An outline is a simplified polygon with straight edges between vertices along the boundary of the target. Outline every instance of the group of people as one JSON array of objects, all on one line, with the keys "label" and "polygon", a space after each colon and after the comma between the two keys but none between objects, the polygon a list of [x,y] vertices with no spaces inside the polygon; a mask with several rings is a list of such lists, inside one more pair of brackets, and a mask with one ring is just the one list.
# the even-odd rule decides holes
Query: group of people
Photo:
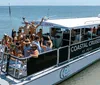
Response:
[{"label": "group of people", "polygon": [[[95,26],[92,28],[88,28],[82,29],[83,31],[81,32],[81,36],[80,34],[80,30],[78,29],[72,29],[71,32],[71,38],[73,42],[71,43],[75,43],[80,41],[89,40],[92,38],[96,38],[94,37],[100,36],[100,25],[98,25],[97,29]],[[84,30],[85,30],[86,31],[84,31]]]},{"label": "group of people", "polygon": [[2,44],[7,47],[8,50],[7,51],[12,55],[20,57],[26,57],[31,56],[35,58],[38,58],[39,53],[46,51],[52,50],[52,46],[53,46],[52,42],[50,38],[50,36],[48,36],[48,40],[44,40],[42,36],[42,29],[38,30],[40,31],[36,33],[36,29],[40,26],[44,19],[43,17],[42,19],[38,25],[35,25],[34,22],[28,23],[25,19],[24,17],[23,19],[25,26],[21,27],[20,26],[17,32],[13,29],[12,28],[12,33],[11,37],[6,34],[4,34],[4,36],[2,40]]}]

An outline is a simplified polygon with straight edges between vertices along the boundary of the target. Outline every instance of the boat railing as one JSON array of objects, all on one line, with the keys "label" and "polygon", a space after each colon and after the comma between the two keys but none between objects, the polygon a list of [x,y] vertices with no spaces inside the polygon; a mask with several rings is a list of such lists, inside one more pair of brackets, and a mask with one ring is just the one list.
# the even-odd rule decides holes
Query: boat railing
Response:
[{"label": "boat railing", "polygon": [[7,69],[7,61],[9,54],[7,53],[3,53],[1,66],[1,71],[5,73],[6,73]]},{"label": "boat railing", "polygon": [[0,66],[2,63],[4,52],[0,52]]},{"label": "boat railing", "polygon": [[7,48],[3,45],[1,43],[0,48],[0,66],[2,64],[3,56],[4,56],[4,52],[6,52]]},{"label": "boat railing", "polygon": [[[3,56],[3,62],[2,62],[1,70],[2,70],[2,72],[4,72],[5,74],[7,74],[15,78],[21,78],[27,76],[26,66],[27,66],[27,59],[29,59],[30,57],[27,57],[27,58],[18,58],[18,57],[9,54],[9,53],[4,53],[4,56]],[[23,76],[22,74],[24,74]],[[24,72],[24,73],[23,73]]]},{"label": "boat railing", "polygon": [[3,45],[0,45],[0,71],[2,71],[6,73],[7,62],[7,58],[5,54],[3,53],[6,52],[7,52],[7,47]]},{"label": "boat railing", "polygon": [[15,56],[11,55],[8,53],[4,53],[3,60],[3,65],[1,67],[2,73],[3,71],[6,75],[7,74],[16,79],[20,79],[28,76],[38,72],[46,69],[53,66],[56,66],[57,62],[57,49],[43,53],[40,54],[38,58],[34,58],[30,56],[25,58],[19,58]]}]

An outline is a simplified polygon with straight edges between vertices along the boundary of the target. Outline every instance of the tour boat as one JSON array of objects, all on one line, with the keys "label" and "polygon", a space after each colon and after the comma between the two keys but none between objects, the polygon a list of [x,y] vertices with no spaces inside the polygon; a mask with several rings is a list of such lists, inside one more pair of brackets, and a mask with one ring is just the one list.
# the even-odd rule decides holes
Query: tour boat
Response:
[{"label": "tour boat", "polygon": [[[96,61],[100,59],[100,18],[98,17],[88,17],[84,18],[80,18],[62,19],[52,19],[44,20],[41,25],[41,26],[43,29],[43,31],[45,31],[43,35],[44,39],[47,39],[47,36],[50,36],[53,42],[53,48],[51,51],[47,51],[42,53],[40,53],[38,58],[34,58],[30,56],[25,58],[19,58],[15,56],[8,54],[10,53],[3,52],[1,56],[1,64],[0,62],[1,68],[0,85],[55,85],[70,77],[76,73],[77,73],[82,70]],[[10,63],[12,58],[15,60],[15,63]],[[35,21],[35,24],[37,24],[41,21]],[[54,31],[54,37],[52,34]],[[18,63],[18,62],[22,62],[23,63]],[[95,31],[95,32],[93,31],[94,29]]]}]

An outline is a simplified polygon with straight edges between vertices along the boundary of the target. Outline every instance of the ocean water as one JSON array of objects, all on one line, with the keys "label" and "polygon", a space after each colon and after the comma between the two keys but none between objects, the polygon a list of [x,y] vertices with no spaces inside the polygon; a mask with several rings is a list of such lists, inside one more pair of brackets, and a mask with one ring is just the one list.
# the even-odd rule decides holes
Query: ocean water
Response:
[{"label": "ocean water", "polygon": [[57,85],[100,85],[100,61],[98,61],[94,63],[90,66],[86,68],[82,71],[76,74],[68,79],[64,81]]},{"label": "ocean water", "polygon": [[94,16],[92,17],[98,16],[98,15],[100,12],[100,6],[12,6],[10,7],[11,9],[11,18],[9,15],[9,8],[8,6],[0,6],[0,40],[4,34],[5,33],[7,33],[9,36],[11,33],[11,31],[13,27],[16,31],[17,30],[19,26],[23,25],[22,22],[22,17],[27,17],[25,18],[29,21],[35,20],[39,20],[43,17],[46,16],[52,19],[57,18],[72,18],[76,17],[74,18],[79,17],[90,17]]}]

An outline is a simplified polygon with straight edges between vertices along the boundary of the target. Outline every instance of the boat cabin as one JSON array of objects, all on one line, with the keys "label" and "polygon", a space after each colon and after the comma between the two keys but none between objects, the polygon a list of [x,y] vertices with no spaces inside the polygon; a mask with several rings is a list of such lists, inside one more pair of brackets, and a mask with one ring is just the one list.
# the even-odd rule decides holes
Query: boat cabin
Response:
[{"label": "boat cabin", "polygon": [[[3,56],[3,62],[2,71],[8,75],[16,79],[21,79],[29,76],[35,74],[37,75],[59,66],[71,61],[80,57],[82,57],[82,55],[87,54],[96,50],[99,48],[100,48],[100,18],[96,17],[90,17],[88,18],[83,18],[65,19],[61,19],[49,20],[45,20],[41,25],[41,26],[43,30],[43,36],[44,40],[47,40],[47,36],[51,36],[50,37],[53,43],[53,49],[50,51],[48,51],[40,53],[38,58],[34,58],[30,56],[25,58],[19,58],[15,56],[11,55],[7,53],[4,53]],[[40,21],[36,21],[35,24],[38,24],[39,22]],[[12,63],[13,59],[16,62]]]}]

